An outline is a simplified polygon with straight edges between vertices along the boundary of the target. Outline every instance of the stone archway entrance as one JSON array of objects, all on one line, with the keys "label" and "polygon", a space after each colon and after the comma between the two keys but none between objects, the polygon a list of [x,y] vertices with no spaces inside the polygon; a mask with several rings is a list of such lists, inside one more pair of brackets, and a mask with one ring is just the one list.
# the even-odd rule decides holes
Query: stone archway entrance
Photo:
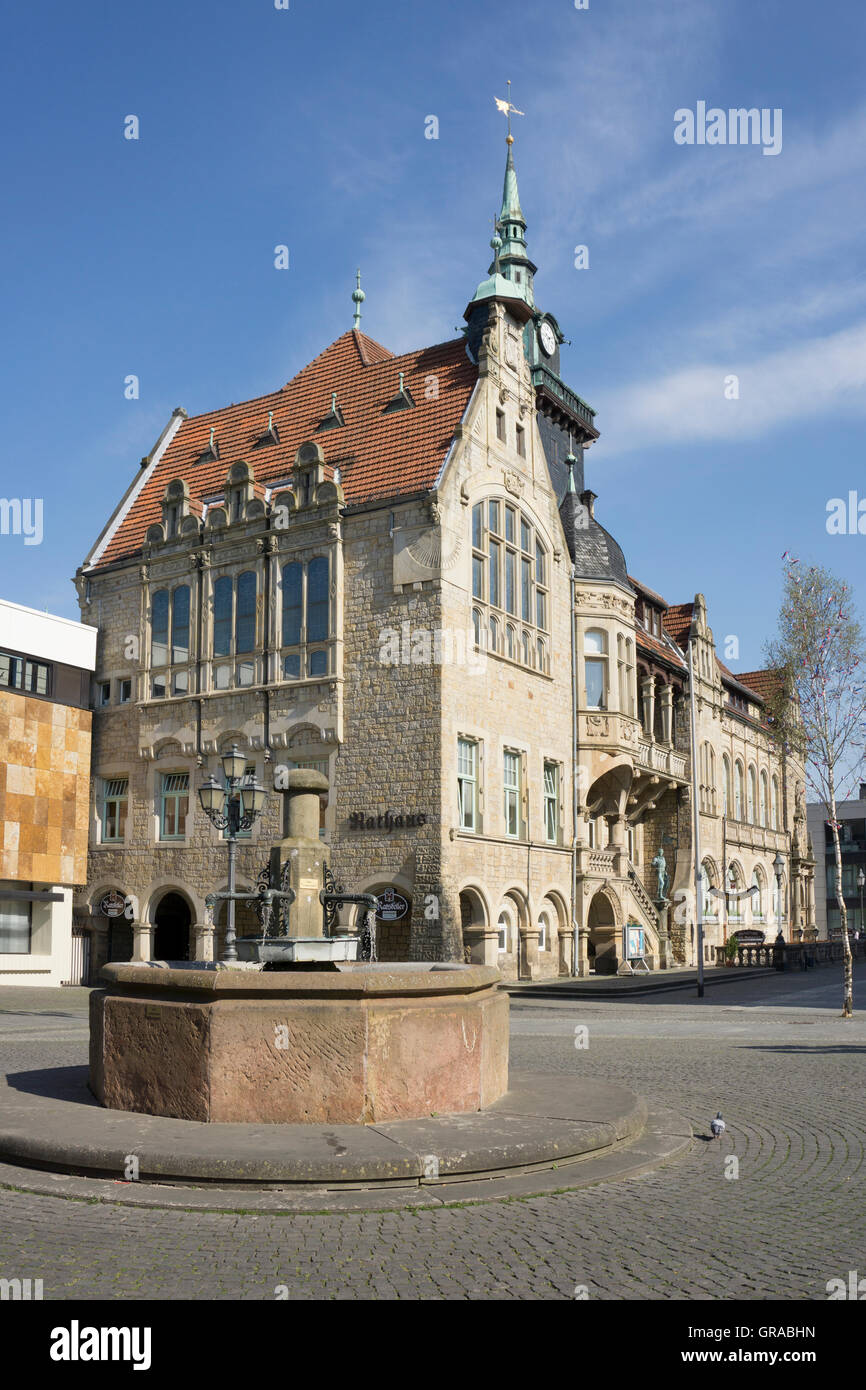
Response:
[{"label": "stone archway entrance", "polygon": [[590,971],[600,975],[616,974],[619,965],[618,952],[618,931],[613,906],[608,897],[602,892],[596,892],[590,904],[588,923],[589,932],[588,949]]},{"label": "stone archway entrance", "polygon": [[189,959],[191,913],[188,903],[179,893],[169,892],[159,901],[154,918],[154,960],[183,961]]}]

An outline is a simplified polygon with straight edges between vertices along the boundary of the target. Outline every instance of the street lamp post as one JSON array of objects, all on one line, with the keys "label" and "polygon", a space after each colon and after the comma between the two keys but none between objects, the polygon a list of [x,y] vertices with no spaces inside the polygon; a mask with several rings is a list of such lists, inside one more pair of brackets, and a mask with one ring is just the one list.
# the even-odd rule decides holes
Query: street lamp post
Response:
[{"label": "street lamp post", "polygon": [[859,928],[862,930],[864,926],[864,884],[866,884],[866,876],[862,867],[858,871],[857,883],[859,888],[860,904],[860,917]]},{"label": "street lamp post", "polygon": [[782,921],[783,917],[782,904],[782,879],[784,871],[784,860],[780,851],[777,851],[773,861],[773,867],[777,885],[776,904],[777,926],[779,932],[782,932]]},{"label": "street lamp post", "polygon": [[244,777],[245,759],[234,743],[230,751],[223,755],[221,761],[226,785],[221,788],[213,774],[199,790],[199,799],[204,812],[213,825],[220,831],[225,832],[228,844],[228,876],[227,917],[224,962],[237,961],[235,918],[235,870],[237,839],[239,832],[249,829],[263,812],[267,794],[254,778]]}]

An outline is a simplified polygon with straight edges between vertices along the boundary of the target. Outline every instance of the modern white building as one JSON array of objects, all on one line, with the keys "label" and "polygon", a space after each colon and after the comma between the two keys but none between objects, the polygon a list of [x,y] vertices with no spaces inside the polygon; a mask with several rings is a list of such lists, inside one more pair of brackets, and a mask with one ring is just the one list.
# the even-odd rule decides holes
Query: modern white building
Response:
[{"label": "modern white building", "polygon": [[96,628],[0,599],[0,809],[3,827],[0,848],[0,985],[58,985],[87,981],[89,963],[83,958],[86,935],[74,936],[72,913],[73,889],[86,881],[91,728],[90,687],[96,659]]}]

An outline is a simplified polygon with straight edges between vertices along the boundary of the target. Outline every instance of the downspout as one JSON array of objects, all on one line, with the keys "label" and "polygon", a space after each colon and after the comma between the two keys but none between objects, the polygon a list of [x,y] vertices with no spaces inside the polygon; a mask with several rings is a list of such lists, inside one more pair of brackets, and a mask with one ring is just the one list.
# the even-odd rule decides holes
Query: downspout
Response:
[{"label": "downspout", "polygon": [[571,677],[572,725],[572,784],[573,794],[572,817],[572,845],[571,912],[573,939],[573,961],[572,976],[577,977],[579,973],[579,926],[576,916],[577,882],[577,832],[579,799],[578,788],[578,734],[576,646],[575,628],[576,618],[576,600],[575,567],[572,562],[570,575]]},{"label": "downspout", "polygon": [[704,905],[701,900],[701,873],[699,778],[694,660],[694,638],[689,639],[689,674],[692,776],[693,828],[694,850],[694,883],[697,926],[697,996],[702,999],[704,993],[704,970],[703,927]]}]

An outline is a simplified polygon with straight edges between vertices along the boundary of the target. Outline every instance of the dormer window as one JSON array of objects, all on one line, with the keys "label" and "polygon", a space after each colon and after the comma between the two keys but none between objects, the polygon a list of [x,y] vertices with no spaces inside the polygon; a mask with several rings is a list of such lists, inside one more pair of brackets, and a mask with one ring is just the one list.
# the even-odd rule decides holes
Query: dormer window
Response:
[{"label": "dormer window", "polygon": [[393,398],[386,405],[383,413],[390,413],[399,410],[411,408],[415,406],[415,401],[411,393],[405,384],[404,374],[401,370],[399,374],[399,384],[397,392]]},{"label": "dormer window", "polygon": [[198,457],[195,461],[198,464],[218,460],[220,456],[218,443],[215,437],[215,429],[211,426],[209,441],[204,451]]},{"label": "dormer window", "polygon": [[253,447],[256,448],[266,447],[279,444],[279,434],[277,428],[273,422],[273,410],[268,413],[268,425],[266,430],[256,439]]},{"label": "dormer window", "polygon": [[345,426],[345,421],[341,410],[337,402],[336,394],[334,391],[331,396],[331,406],[330,410],[321,421],[318,427],[319,431],[328,430]]}]

